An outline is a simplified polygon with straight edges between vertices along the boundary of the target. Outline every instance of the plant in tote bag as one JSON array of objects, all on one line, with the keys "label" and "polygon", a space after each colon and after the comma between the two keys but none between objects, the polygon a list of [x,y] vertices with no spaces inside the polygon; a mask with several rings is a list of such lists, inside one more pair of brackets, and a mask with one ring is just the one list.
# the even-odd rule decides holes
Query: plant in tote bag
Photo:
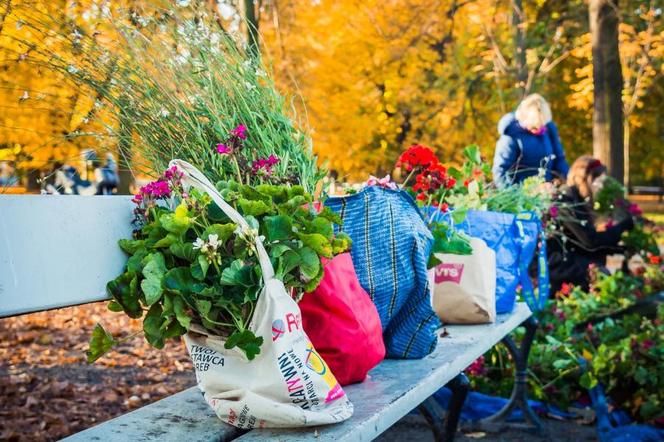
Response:
[{"label": "plant in tote bag", "polygon": [[[301,187],[280,185],[240,186],[233,182],[219,184],[221,193],[197,170],[186,162],[174,160],[161,179],[146,186],[135,199],[138,228],[134,239],[121,241],[121,247],[130,255],[125,272],[107,285],[113,299],[109,304],[110,310],[123,311],[135,319],[144,316],[143,331],[149,343],[160,349],[166,339],[183,335],[194,364],[198,382],[208,402],[223,420],[241,428],[313,425],[337,422],[351,416],[352,406],[326,364],[313,347],[302,327],[300,310],[288,291],[314,290],[322,277],[321,257],[329,258],[347,249],[349,242],[341,235],[333,236],[332,226],[335,216],[326,210],[317,215],[302,205],[312,199]],[[118,342],[97,325],[88,354],[90,360],[96,359]],[[230,197],[228,202],[221,196],[222,192]]]}]

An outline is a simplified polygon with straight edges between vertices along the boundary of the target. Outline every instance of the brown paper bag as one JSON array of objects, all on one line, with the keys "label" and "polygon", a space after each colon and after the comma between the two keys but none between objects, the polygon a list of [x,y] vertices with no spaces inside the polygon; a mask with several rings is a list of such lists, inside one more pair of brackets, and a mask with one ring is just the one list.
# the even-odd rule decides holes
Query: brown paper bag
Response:
[{"label": "brown paper bag", "polygon": [[472,237],[471,242],[473,249],[472,255],[434,254],[441,263],[429,270],[429,284],[432,289],[431,298],[433,309],[443,323],[456,324],[477,324],[494,322],[496,317],[496,263],[495,252],[487,246],[483,240]]}]

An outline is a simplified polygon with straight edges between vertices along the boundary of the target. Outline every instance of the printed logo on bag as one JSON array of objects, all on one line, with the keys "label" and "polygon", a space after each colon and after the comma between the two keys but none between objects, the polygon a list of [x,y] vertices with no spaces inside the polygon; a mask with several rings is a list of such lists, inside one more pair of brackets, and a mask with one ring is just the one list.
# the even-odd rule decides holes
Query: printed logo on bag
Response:
[{"label": "printed logo on bag", "polygon": [[456,263],[442,263],[435,267],[435,283],[450,282],[454,283],[459,284],[463,273],[464,264]]},{"label": "printed logo on bag", "polygon": [[272,338],[273,342],[284,335],[285,333],[285,326],[284,321],[280,319],[277,319],[273,321],[272,326]]},{"label": "printed logo on bag", "polygon": [[306,366],[311,370],[320,375],[326,383],[330,389],[324,402],[328,403],[343,397],[345,393],[325,362],[316,351],[310,341],[307,346],[307,353]]},{"label": "printed logo on bag", "polygon": [[277,358],[279,369],[284,379],[292,403],[306,410],[319,405],[319,401],[316,395],[315,387],[313,382],[308,374],[302,370],[304,365],[292,349],[283,353]]},{"label": "printed logo on bag", "polygon": [[285,316],[285,322],[281,319],[277,319],[273,321],[272,326],[272,338],[273,342],[285,335],[287,330],[289,334],[295,330],[302,330],[302,321],[300,313],[287,313]]},{"label": "printed logo on bag", "polygon": [[190,351],[190,355],[196,371],[200,372],[208,371],[212,365],[215,365],[223,367],[225,363],[224,358],[217,352],[209,348],[192,344]]}]

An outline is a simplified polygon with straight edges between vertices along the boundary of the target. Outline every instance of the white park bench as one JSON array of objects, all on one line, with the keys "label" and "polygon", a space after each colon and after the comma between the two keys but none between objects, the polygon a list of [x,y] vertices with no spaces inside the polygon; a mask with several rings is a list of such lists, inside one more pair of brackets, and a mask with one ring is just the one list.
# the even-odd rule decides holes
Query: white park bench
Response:
[{"label": "white park bench", "polygon": [[[422,360],[385,360],[370,372],[365,382],[343,388],[354,405],[354,414],[348,421],[328,426],[281,430],[262,429],[245,432],[221,422],[211,410],[196,386],[71,436],[66,440],[81,441],[181,441],[270,440],[363,441],[375,438],[414,409],[418,409],[432,427],[436,440],[451,441],[454,437],[468,386],[463,370],[501,340],[507,345],[516,363],[516,380],[512,398],[506,407],[494,416],[476,423],[477,427],[491,429],[507,425],[505,420],[515,406],[524,410],[528,428],[541,431],[541,424],[526,402],[526,361],[536,325],[527,306],[518,302],[512,313],[499,315],[495,324],[468,326],[446,326],[446,334],[441,331],[437,348],[432,354]],[[93,197],[0,195],[0,318],[106,300],[105,284],[122,272],[126,258],[116,242],[131,235],[132,204],[129,197],[119,196]],[[453,392],[448,413],[444,414],[431,395],[446,384]],[[507,335],[521,324],[528,329],[520,349]]]}]

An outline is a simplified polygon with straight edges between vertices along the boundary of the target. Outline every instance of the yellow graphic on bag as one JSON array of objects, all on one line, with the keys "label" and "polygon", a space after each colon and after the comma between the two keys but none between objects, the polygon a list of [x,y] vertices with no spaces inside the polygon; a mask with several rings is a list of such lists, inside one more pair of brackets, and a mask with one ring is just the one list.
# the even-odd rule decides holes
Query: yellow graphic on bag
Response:
[{"label": "yellow graphic on bag", "polygon": [[346,394],[345,393],[325,362],[316,351],[310,341],[308,342],[306,352],[307,350],[306,366],[315,373],[321,376],[328,386],[330,390],[325,400],[326,404],[342,397]]}]

